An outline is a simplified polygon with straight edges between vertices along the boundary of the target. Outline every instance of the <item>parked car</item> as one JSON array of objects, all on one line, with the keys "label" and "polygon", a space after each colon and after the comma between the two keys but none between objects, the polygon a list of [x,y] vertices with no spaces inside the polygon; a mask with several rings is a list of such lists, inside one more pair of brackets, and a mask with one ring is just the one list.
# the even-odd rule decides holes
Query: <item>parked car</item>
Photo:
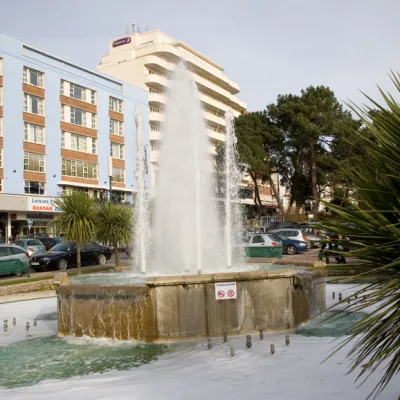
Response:
[{"label": "parked car", "polygon": [[54,246],[59,243],[63,240],[62,238],[54,237],[38,237],[37,239],[44,245],[47,251],[51,249]]},{"label": "parked car", "polygon": [[283,249],[283,253],[285,254],[294,255],[298,253],[302,253],[308,251],[309,247],[309,246],[306,242],[297,240],[295,239],[291,239],[285,236],[278,233],[273,233],[275,234],[270,234],[277,237],[277,240],[281,240],[282,241]]},{"label": "parked car", "polygon": [[273,257],[282,258],[282,242],[272,235],[270,234],[253,234],[249,235],[245,244],[245,249],[247,257]]},{"label": "parked car", "polygon": [[[31,267],[37,271],[40,271],[46,269],[55,269],[64,270],[72,267],[76,267],[77,263],[77,252],[75,243],[71,242],[61,242],[54,246],[51,250],[44,253],[34,255],[31,259]],[[93,242],[91,243],[81,245],[81,265],[101,265],[111,258],[111,249]]]},{"label": "parked car", "polygon": [[5,275],[14,274],[18,276],[29,272],[30,265],[29,256],[25,250],[20,247],[13,245],[0,245],[0,275]]},{"label": "parked car", "polygon": [[271,231],[271,233],[279,234],[284,236],[290,239],[298,240],[306,243],[307,244],[308,242],[304,233],[301,228],[285,228],[283,229],[276,229]]},{"label": "parked car", "polygon": [[19,246],[25,250],[31,258],[33,254],[42,252],[46,250],[46,249],[43,243],[37,239],[27,238],[22,238],[24,239],[19,239],[15,241],[15,245]]}]

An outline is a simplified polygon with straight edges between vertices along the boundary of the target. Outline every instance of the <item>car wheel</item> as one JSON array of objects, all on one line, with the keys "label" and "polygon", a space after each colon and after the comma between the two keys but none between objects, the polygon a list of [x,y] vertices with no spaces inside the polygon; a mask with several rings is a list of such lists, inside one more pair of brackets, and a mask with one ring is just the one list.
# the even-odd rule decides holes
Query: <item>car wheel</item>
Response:
[{"label": "car wheel", "polygon": [[22,276],[22,271],[17,271],[13,274],[18,277]]},{"label": "car wheel", "polygon": [[293,255],[297,254],[297,250],[296,246],[292,245],[289,245],[287,248],[287,252],[289,255]]},{"label": "car wheel", "polygon": [[68,266],[68,264],[67,260],[63,259],[59,259],[61,260],[58,260],[57,264],[57,268],[60,270],[66,270]]},{"label": "car wheel", "polygon": [[105,255],[104,254],[100,254],[97,258],[97,264],[99,265],[103,265],[105,264],[107,260]]}]

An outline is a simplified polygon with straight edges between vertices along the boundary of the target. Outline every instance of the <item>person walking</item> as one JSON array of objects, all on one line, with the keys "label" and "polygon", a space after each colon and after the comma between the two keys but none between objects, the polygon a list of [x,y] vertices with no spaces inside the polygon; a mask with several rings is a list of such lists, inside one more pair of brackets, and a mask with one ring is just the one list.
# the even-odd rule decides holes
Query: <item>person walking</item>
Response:
[{"label": "person walking", "polygon": [[[334,249],[339,252],[344,252],[345,250],[345,249],[341,243],[340,241],[344,240],[343,239],[342,235],[340,233],[337,237],[337,241],[335,242]],[[347,264],[346,259],[343,254],[337,253],[336,251],[335,255],[335,259],[338,264]]]}]

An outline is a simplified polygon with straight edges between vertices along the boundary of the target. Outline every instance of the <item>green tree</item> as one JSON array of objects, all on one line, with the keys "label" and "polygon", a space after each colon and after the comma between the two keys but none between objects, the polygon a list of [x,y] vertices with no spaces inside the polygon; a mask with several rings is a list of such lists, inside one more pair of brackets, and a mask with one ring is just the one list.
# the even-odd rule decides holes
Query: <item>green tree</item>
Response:
[{"label": "green tree", "polygon": [[267,113],[270,119],[285,137],[285,142],[290,164],[289,173],[286,180],[290,187],[291,193],[291,202],[296,202],[298,206],[303,206],[308,197],[312,197],[315,201],[312,210],[315,215],[318,209],[321,192],[328,182],[328,172],[330,167],[324,158],[330,147],[330,139],[342,131],[345,123],[352,120],[350,112],[344,110],[332,91],[327,87],[321,86],[315,87],[311,86],[301,91],[301,95],[279,95],[276,104],[272,104],[267,107]]},{"label": "green tree", "polygon": [[238,142],[237,146],[240,160],[246,167],[246,172],[251,178],[253,183],[255,194],[255,203],[258,208],[260,217],[262,214],[262,204],[259,189],[259,182],[263,183],[268,182],[277,201],[282,214],[284,213],[284,209],[277,188],[273,179],[273,174],[281,171],[283,167],[284,151],[284,141],[280,131],[269,121],[265,112],[253,112],[241,115],[235,119],[235,131]]},{"label": "green tree", "polygon": [[61,213],[59,217],[55,221],[55,227],[58,232],[63,232],[66,241],[74,241],[76,245],[77,257],[77,266],[78,274],[81,274],[81,244],[87,243],[91,241],[93,237],[95,229],[95,220],[94,203],[92,199],[87,197],[84,192],[79,191],[75,191],[70,194],[63,195],[55,201],[55,205],[60,209]]},{"label": "green tree", "polygon": [[133,239],[133,215],[132,208],[126,206],[115,204],[109,202],[96,209],[96,225],[95,234],[96,240],[105,245],[114,246],[115,261],[115,265],[118,266],[120,261],[119,256],[119,247],[129,245]]},{"label": "green tree", "polygon": [[[351,371],[360,368],[358,378],[367,376],[379,367],[383,367],[385,372],[372,394],[379,394],[388,383],[400,370],[400,152],[400,105],[392,96],[381,92],[385,103],[381,105],[369,98],[378,112],[374,112],[373,107],[353,108],[360,117],[365,128],[361,131],[352,131],[352,141],[362,147],[364,154],[363,162],[342,166],[343,175],[352,183],[357,201],[350,207],[326,204],[336,215],[335,221],[324,224],[328,229],[352,238],[346,245],[351,249],[350,256],[354,256],[375,276],[374,283],[369,284],[367,288],[359,290],[357,299],[346,308],[350,311],[359,311],[376,304],[376,310],[366,315],[361,321],[354,325],[352,334],[342,345],[356,341],[348,355],[352,361]],[[398,74],[393,74],[392,79],[396,89],[396,95],[400,94],[400,79]]]}]

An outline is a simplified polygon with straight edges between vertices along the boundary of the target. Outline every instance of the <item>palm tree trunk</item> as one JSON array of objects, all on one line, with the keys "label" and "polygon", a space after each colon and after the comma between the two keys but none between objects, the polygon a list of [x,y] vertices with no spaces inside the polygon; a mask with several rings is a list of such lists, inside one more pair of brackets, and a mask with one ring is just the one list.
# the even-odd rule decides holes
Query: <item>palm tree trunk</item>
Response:
[{"label": "palm tree trunk", "polygon": [[114,243],[114,249],[115,261],[115,265],[116,267],[119,266],[120,262],[120,258],[119,253],[118,244],[116,243]]},{"label": "palm tree trunk", "polygon": [[81,246],[80,242],[76,241],[77,259],[77,273],[80,274],[81,274]]}]

